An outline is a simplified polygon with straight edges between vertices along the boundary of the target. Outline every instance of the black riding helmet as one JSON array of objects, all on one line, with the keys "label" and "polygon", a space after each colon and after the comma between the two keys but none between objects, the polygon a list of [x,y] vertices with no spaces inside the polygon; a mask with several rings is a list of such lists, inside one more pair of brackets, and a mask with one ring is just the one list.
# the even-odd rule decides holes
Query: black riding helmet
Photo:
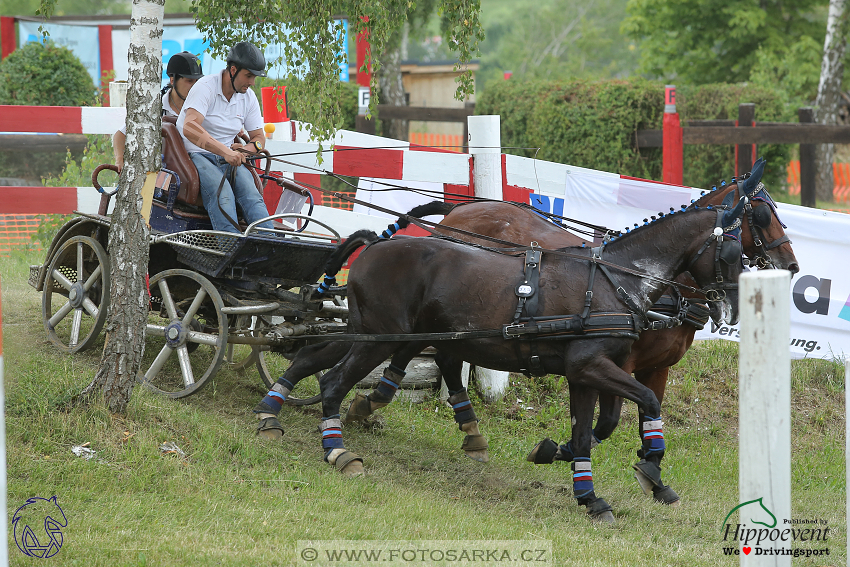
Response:
[{"label": "black riding helmet", "polygon": [[[255,76],[265,77],[266,60],[262,51],[252,44],[248,42],[239,42],[231,48],[226,61],[228,72],[231,66],[236,66],[238,72],[242,69],[246,69]],[[234,77],[231,74],[231,83],[235,91]]]},{"label": "black riding helmet", "polygon": [[183,77],[196,80],[203,77],[203,73],[200,60],[197,56],[187,51],[172,55],[168,63],[166,73],[169,77],[179,78]]}]

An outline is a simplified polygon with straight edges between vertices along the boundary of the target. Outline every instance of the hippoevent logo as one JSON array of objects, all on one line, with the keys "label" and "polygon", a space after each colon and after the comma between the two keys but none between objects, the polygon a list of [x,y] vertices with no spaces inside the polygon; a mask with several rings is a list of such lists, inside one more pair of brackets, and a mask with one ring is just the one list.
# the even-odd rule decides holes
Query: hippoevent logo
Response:
[{"label": "hippoevent logo", "polygon": [[67,527],[67,520],[63,511],[56,501],[57,496],[47,499],[36,497],[30,498],[16,510],[12,520],[15,541],[20,551],[29,557],[44,558],[50,558],[57,554],[61,548],[63,543],[62,528]]},{"label": "hippoevent logo", "polygon": [[[790,548],[793,543],[813,542],[816,544],[827,543],[830,529],[827,525],[827,521],[822,519],[783,519],[781,526],[773,513],[764,503],[762,497],[736,505],[727,515],[723,522],[721,529],[724,544],[737,542],[742,547],[723,545],[723,555],[762,555],[786,555],[796,557],[808,557],[822,555],[829,555],[829,549],[825,547],[816,549]],[[730,517],[740,509],[740,519],[748,518],[748,523],[729,524]]]}]

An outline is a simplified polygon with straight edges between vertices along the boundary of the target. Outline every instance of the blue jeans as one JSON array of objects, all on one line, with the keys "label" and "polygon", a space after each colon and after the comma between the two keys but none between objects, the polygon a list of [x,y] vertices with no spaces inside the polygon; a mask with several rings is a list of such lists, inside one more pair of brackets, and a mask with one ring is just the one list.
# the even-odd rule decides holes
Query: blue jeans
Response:
[{"label": "blue jeans", "polygon": [[[218,189],[222,179],[229,167],[224,158],[210,153],[200,152],[193,152],[188,155],[198,171],[203,202],[211,221],[214,230],[239,233],[239,229],[233,225],[221,211],[222,208],[232,220],[237,221],[236,203],[241,207],[248,224],[269,216],[264,200],[257,189],[251,174],[245,166],[236,167],[235,180],[232,186],[228,175],[217,201]],[[271,221],[257,225],[266,228],[273,228]]]}]

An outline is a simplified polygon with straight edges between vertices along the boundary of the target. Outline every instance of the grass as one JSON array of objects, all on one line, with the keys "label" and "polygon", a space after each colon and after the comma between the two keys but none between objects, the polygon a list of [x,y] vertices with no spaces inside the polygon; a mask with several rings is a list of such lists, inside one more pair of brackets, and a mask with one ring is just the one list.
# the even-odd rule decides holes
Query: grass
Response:
[{"label": "grass", "polygon": [[[379,427],[345,429],[346,445],[365,458],[366,478],[347,479],[320,460],[319,408],[286,409],[280,414],[287,438],[281,443],[261,441],[254,434],[255,421],[250,411],[265,391],[254,369],[239,373],[224,367],[205,390],[180,402],[158,397],[144,389],[136,388],[126,416],[112,415],[101,405],[67,408],[67,401],[94,377],[103,343],[73,357],[60,354],[47,340],[41,320],[40,295],[25,283],[29,264],[44,261],[32,251],[1,259],[7,435],[9,517],[27,498],[56,496],[68,519],[62,550],[51,561],[64,565],[300,565],[293,552],[299,539],[391,540],[551,540],[557,565],[737,565],[739,559],[722,556],[721,521],[737,502],[737,345],[720,341],[697,343],[671,374],[663,411],[668,448],[663,477],[683,498],[677,510],[655,504],[640,492],[630,472],[637,447],[635,404],[626,403],[621,427],[592,454],[597,490],[615,508],[615,527],[593,526],[574,502],[568,466],[534,466],[524,460],[529,449],[545,435],[562,442],[569,437],[569,406],[562,377],[549,376],[532,380],[513,375],[506,398],[489,406],[471,394],[490,446],[491,462],[485,465],[468,460],[460,450],[462,435],[452,421],[452,410],[432,397],[419,405],[401,400],[380,411]],[[794,559],[794,565],[832,566],[846,563],[843,368],[834,362],[809,360],[792,362],[792,500],[794,517],[827,519],[831,528],[828,557]],[[36,564],[18,551],[9,530],[11,565]],[[98,454],[90,461],[74,456],[70,447],[87,443]],[[174,441],[187,456],[162,455],[159,447],[165,441]]]}]

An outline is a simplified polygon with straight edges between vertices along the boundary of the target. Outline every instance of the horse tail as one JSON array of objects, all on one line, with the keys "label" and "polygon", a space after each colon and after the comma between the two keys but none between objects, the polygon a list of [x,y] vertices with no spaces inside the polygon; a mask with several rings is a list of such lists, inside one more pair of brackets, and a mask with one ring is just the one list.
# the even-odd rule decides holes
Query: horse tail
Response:
[{"label": "horse tail", "polygon": [[381,238],[372,230],[364,229],[352,233],[331,255],[324,266],[325,272],[324,281],[319,286],[317,291],[320,295],[328,291],[330,286],[335,284],[335,276],[352,254],[360,247],[364,245],[371,244]]},{"label": "horse tail", "polygon": [[394,224],[389,225],[387,229],[381,236],[384,238],[388,238],[397,231],[406,228],[410,225],[410,221],[406,217],[422,218],[427,216],[436,215],[448,215],[457,204],[436,200],[425,204],[414,207],[404,216],[397,219]]}]

